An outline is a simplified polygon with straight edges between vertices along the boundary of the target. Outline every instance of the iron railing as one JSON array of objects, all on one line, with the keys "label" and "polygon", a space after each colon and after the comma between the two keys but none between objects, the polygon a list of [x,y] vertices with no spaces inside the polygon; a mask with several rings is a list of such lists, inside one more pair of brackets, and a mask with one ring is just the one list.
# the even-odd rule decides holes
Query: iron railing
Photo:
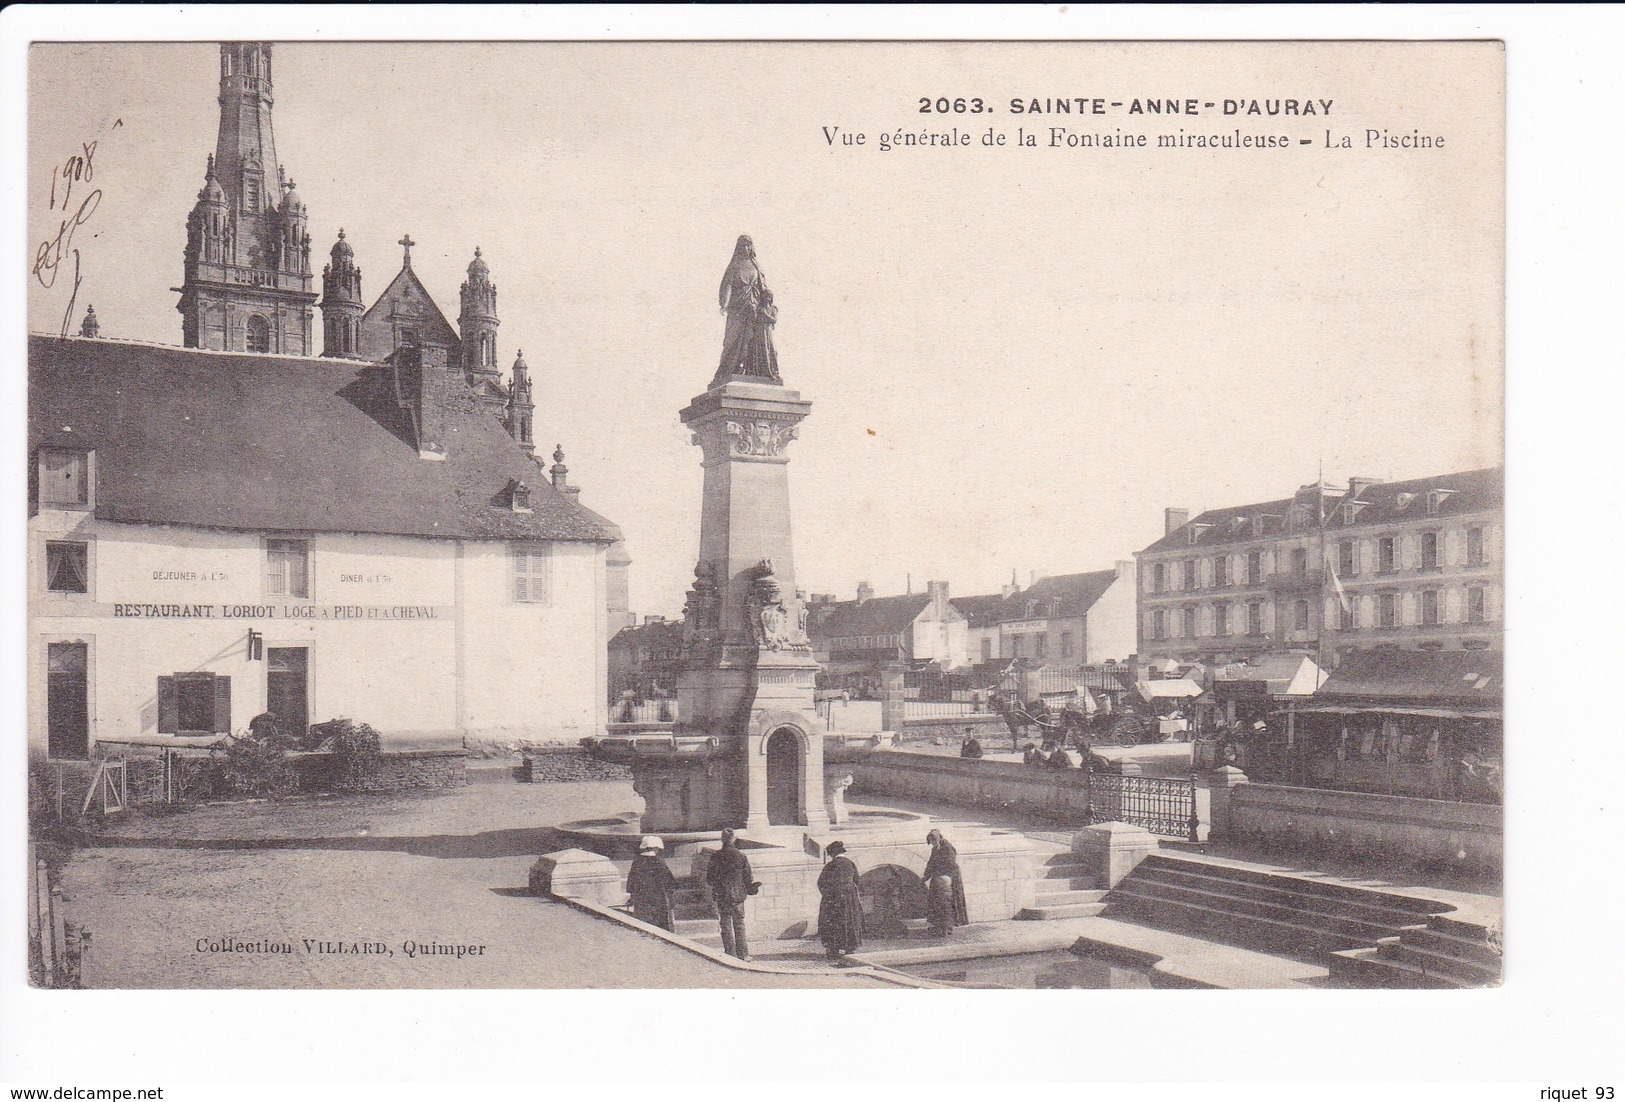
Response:
[{"label": "iron railing", "polygon": [[1090,824],[1114,821],[1125,822],[1142,827],[1151,833],[1197,841],[1199,822],[1196,809],[1195,779],[1128,776],[1090,772],[1087,779],[1088,791],[1087,816]]}]

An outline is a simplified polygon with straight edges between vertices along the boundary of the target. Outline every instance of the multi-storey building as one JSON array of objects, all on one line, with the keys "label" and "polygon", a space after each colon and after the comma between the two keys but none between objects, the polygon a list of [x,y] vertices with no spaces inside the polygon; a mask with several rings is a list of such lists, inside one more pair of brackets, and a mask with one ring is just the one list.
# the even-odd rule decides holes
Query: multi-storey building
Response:
[{"label": "multi-storey building", "polygon": [[1346,488],[1311,483],[1288,499],[1206,511],[1193,520],[1182,508],[1165,510],[1165,536],[1138,553],[1138,651],[1141,661],[1164,658],[1187,662],[1224,663],[1274,651],[1316,652],[1331,662],[1342,652],[1394,645],[1419,649],[1477,649],[1500,646],[1503,598],[1503,470],[1492,468],[1396,482],[1353,477]]}]

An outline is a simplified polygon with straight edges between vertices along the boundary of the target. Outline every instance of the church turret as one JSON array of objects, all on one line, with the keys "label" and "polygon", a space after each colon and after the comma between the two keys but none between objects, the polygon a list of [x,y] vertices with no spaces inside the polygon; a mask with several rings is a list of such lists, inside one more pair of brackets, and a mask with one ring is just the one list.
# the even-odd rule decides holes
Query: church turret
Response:
[{"label": "church turret", "polygon": [[489,269],[478,246],[467,270],[467,280],[461,285],[461,310],[458,322],[462,353],[462,364],[466,380],[478,393],[492,388],[499,378],[496,349],[496,331],[499,324],[496,308],[496,288],[489,278]]},{"label": "church turret", "polygon": [[506,429],[527,453],[534,454],[532,430],[534,407],[532,396],[532,385],[521,349],[514,361],[503,422]]},{"label": "church turret", "polygon": [[360,328],[365,309],[361,291],[361,269],[355,264],[353,249],[345,238],[342,227],[330,252],[330,262],[323,270],[323,298],[319,305],[323,313],[324,335],[323,356],[356,358],[360,356]]},{"label": "church turret", "polygon": [[272,46],[267,43],[224,43],[220,45],[219,124],[216,149],[208,164],[204,187],[189,218],[184,281],[177,309],[183,314],[183,342],[189,347],[311,355],[314,351],[312,327],[316,295],[312,290],[306,210],[276,158],[272,120]]}]

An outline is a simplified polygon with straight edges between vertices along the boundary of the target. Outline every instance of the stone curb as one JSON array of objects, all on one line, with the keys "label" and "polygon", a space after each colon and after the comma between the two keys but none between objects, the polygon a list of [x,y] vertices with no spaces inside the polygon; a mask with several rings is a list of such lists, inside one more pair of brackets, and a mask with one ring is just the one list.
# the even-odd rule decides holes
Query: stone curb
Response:
[{"label": "stone curb", "polygon": [[586,913],[611,920],[645,935],[651,936],[728,968],[761,974],[806,977],[840,974],[853,975],[890,985],[915,988],[934,988],[938,985],[894,972],[881,966],[865,965],[860,967],[842,966],[828,970],[782,967],[755,961],[743,961],[637,919],[614,908],[605,907],[589,901],[554,895],[540,897],[571,906]]}]

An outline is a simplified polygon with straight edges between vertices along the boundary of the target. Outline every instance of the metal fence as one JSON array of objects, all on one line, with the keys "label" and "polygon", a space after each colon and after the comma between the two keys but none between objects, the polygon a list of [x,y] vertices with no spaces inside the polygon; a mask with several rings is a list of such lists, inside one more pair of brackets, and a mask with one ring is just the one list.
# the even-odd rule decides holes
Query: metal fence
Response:
[{"label": "metal fence", "polygon": [[970,701],[934,701],[908,700],[904,703],[904,719],[951,718],[974,715],[989,714],[989,709],[984,702]]},{"label": "metal fence", "polygon": [[1152,833],[1196,841],[1199,825],[1196,808],[1194,779],[1127,776],[1093,772],[1088,775],[1088,819],[1091,824],[1113,821],[1125,822],[1140,826]]},{"label": "metal fence", "polygon": [[674,699],[653,699],[640,701],[620,701],[611,705],[608,720],[612,723],[637,723],[674,722],[678,717],[678,702]]}]

